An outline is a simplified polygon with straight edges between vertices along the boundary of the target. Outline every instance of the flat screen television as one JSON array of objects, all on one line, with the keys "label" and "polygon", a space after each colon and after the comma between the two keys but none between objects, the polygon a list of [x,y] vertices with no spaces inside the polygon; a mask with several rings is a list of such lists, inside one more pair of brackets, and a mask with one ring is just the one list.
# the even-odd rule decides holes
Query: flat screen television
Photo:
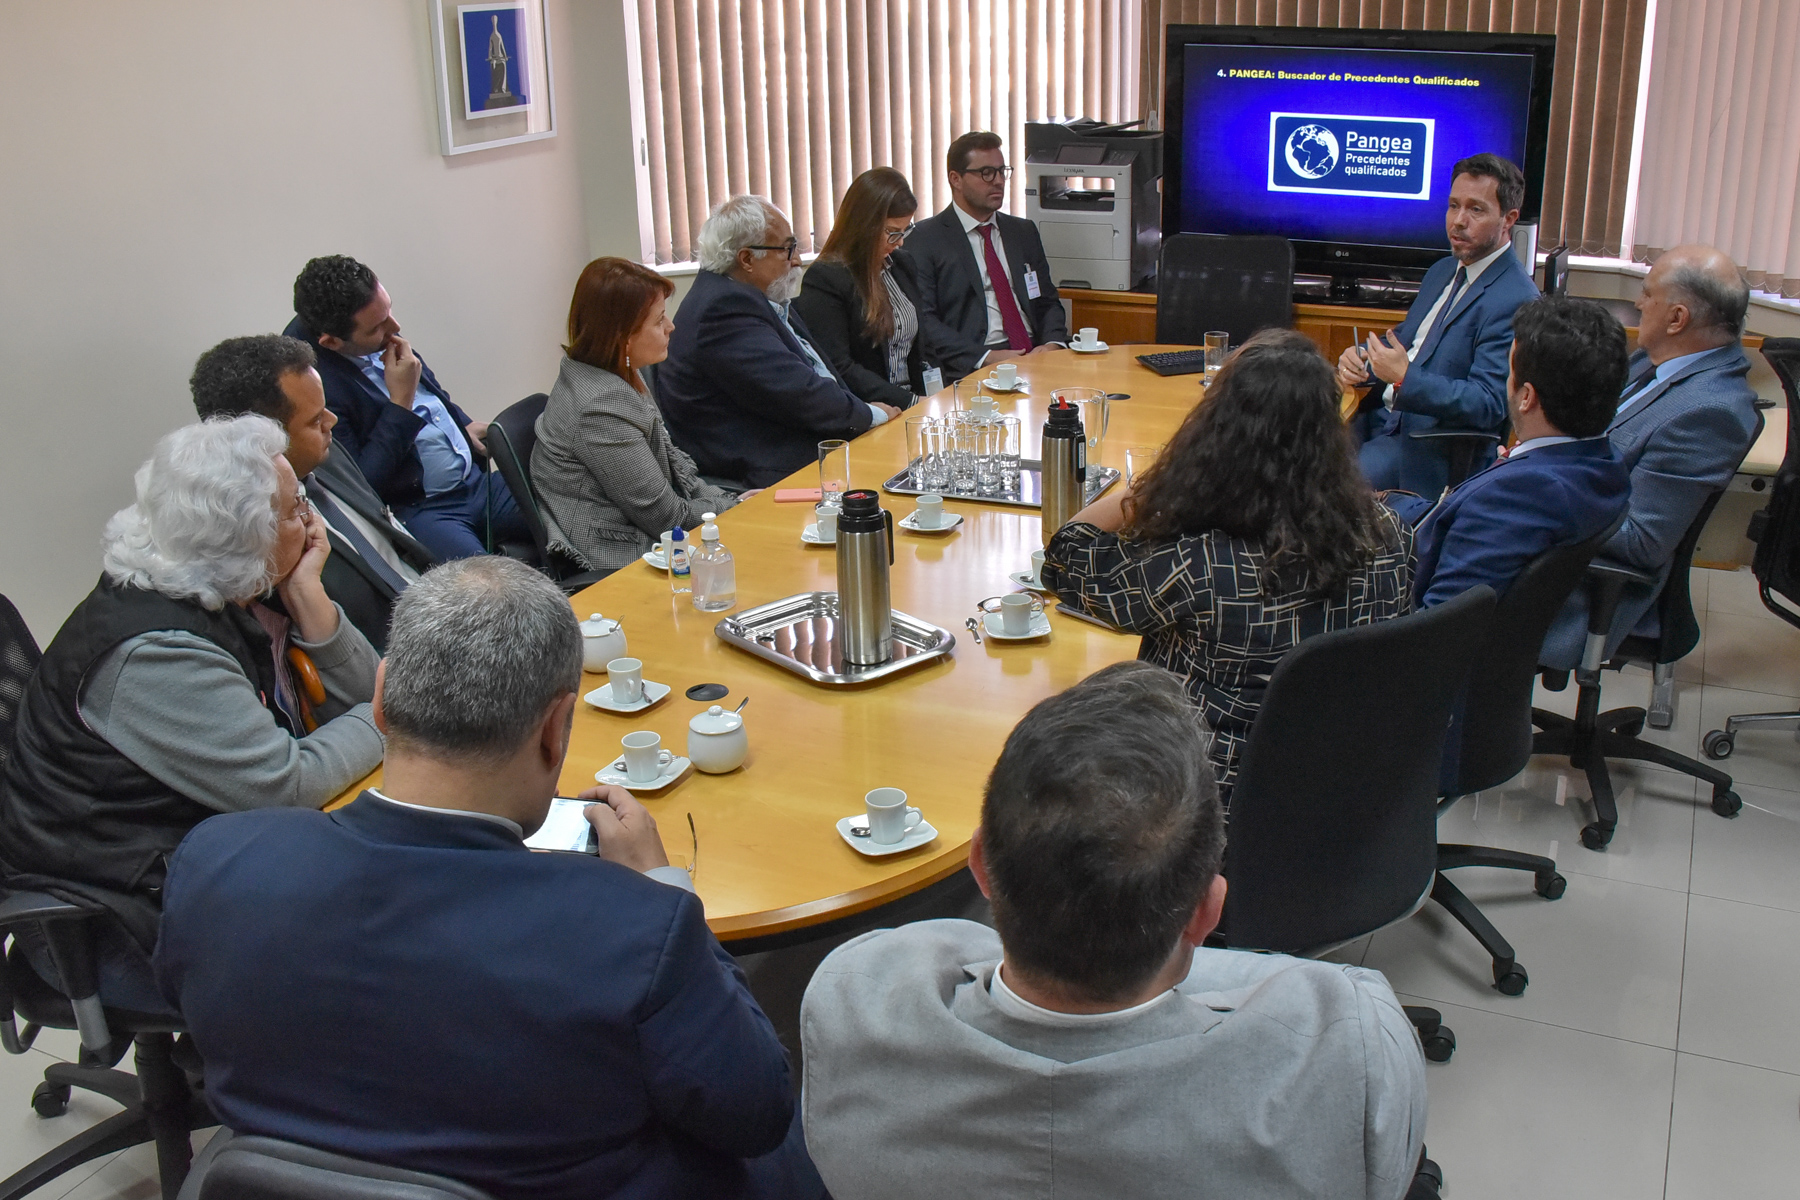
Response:
[{"label": "flat screen television", "polygon": [[1536,223],[1541,208],[1556,38],[1550,35],[1175,25],[1167,29],[1163,234],[1284,235],[1294,243],[1296,273],[1328,277],[1333,299],[1358,299],[1357,281],[1415,281],[1450,250],[1443,221],[1453,163],[1488,150],[1519,164],[1527,183],[1520,221]]}]

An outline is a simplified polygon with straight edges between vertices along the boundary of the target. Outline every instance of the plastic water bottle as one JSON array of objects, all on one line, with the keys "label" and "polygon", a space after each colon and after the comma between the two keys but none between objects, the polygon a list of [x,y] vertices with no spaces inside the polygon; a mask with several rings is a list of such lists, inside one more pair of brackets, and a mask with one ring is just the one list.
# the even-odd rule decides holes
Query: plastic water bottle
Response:
[{"label": "plastic water bottle", "polygon": [[711,612],[725,611],[735,605],[735,565],[732,555],[720,543],[715,513],[705,513],[701,530],[701,545],[692,556],[692,603],[697,610]]},{"label": "plastic water bottle", "polygon": [[691,583],[689,548],[684,529],[677,527],[670,531],[665,540],[665,550],[672,594],[688,593],[692,590]]}]

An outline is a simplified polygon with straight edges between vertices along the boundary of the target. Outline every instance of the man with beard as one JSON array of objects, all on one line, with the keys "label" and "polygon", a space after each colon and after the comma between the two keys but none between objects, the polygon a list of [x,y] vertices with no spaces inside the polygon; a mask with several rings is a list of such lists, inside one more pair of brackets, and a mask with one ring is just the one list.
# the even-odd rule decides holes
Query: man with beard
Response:
[{"label": "man with beard", "polygon": [[815,460],[820,439],[850,439],[898,414],[890,405],[865,402],[852,393],[813,346],[804,321],[789,308],[802,283],[797,241],[785,214],[761,196],[739,195],[717,205],[700,231],[695,249],[701,268],[677,313],[667,361],[657,369],[654,390],[671,436],[707,477],[738,488],[763,488]]}]

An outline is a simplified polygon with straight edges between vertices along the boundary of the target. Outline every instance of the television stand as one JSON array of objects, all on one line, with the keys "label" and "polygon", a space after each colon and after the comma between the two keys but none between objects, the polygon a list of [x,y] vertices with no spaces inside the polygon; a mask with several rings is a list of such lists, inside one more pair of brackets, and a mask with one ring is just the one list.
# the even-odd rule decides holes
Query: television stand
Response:
[{"label": "television stand", "polygon": [[[1099,329],[1099,337],[1113,346],[1156,342],[1156,295],[1149,292],[1140,292],[1060,288],[1060,296],[1071,305],[1070,330],[1091,326]],[[1333,363],[1359,334],[1365,336],[1372,331],[1385,331],[1400,325],[1405,308],[1309,302],[1297,302],[1294,307],[1294,327],[1314,340]]]}]

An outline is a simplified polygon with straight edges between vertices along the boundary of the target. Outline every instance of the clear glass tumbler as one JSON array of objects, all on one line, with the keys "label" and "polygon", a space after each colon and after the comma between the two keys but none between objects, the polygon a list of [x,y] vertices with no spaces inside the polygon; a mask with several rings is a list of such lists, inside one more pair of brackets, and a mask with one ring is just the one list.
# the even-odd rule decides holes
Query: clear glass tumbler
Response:
[{"label": "clear glass tumbler", "polygon": [[1208,331],[1204,336],[1204,363],[1203,386],[1210,386],[1222,365],[1229,351],[1229,333],[1225,331]]},{"label": "clear glass tumbler", "polygon": [[818,456],[820,472],[821,502],[841,504],[843,494],[850,488],[849,442],[839,439],[830,439],[818,443]]},{"label": "clear glass tumbler", "polygon": [[1019,479],[1021,468],[1022,422],[1018,416],[1004,416],[997,419],[1000,441],[1000,462],[1003,491],[1016,492],[1019,487]]},{"label": "clear glass tumbler", "polygon": [[952,421],[947,431],[949,447],[949,485],[951,492],[964,495],[975,494],[977,487],[977,473],[976,460],[981,426],[977,423],[965,420]]}]

